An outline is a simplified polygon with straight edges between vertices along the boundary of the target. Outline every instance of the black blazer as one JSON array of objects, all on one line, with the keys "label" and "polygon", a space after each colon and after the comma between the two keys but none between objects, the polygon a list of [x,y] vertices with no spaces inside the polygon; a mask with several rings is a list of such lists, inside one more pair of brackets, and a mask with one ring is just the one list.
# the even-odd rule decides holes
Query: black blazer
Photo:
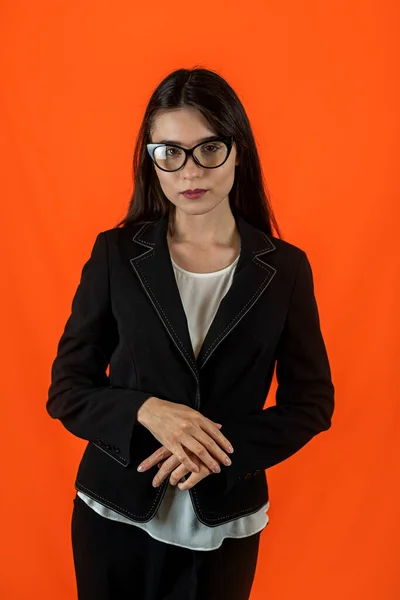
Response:
[{"label": "black blazer", "polygon": [[[168,485],[168,478],[156,489],[151,484],[157,465],[143,473],[137,472],[137,465],[162,445],[136,418],[138,409],[150,395],[190,406],[223,426],[221,430],[234,447],[231,466],[221,465],[221,473],[210,475],[189,490],[195,512],[200,521],[210,527],[256,512],[269,498],[265,469],[290,457],[316,435],[330,427],[334,406],[334,391],[326,349],[321,332],[310,264],[304,251],[287,242],[263,233],[240,217],[236,219],[241,238],[241,252],[230,289],[222,300],[196,361],[192,348],[184,310],[176,283],[167,243],[167,220],[166,216],[151,224],[110,229],[97,235],[90,258],[85,264],[51,371],[52,378],[46,408],[51,417],[58,419],[72,434],[88,441],[77,472],[75,487],[104,505],[135,521],[148,522],[157,511]],[[276,405],[263,409],[276,363],[277,386]]]}]

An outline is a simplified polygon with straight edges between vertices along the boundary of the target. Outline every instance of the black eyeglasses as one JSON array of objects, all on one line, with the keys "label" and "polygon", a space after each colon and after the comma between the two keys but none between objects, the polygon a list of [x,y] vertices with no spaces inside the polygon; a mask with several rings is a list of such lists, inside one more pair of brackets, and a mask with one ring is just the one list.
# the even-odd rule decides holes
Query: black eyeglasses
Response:
[{"label": "black eyeglasses", "polygon": [[154,164],[161,170],[171,172],[181,169],[186,163],[189,156],[193,157],[194,161],[202,167],[209,169],[217,168],[223,165],[230,155],[234,139],[233,135],[228,137],[214,137],[200,143],[190,149],[186,149],[176,144],[169,144],[151,143],[147,144],[147,150]]}]

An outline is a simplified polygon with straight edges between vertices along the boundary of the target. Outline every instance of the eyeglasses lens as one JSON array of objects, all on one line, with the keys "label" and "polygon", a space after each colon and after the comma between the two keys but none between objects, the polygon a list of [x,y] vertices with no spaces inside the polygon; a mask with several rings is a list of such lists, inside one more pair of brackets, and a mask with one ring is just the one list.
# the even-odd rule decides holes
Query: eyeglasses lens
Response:
[{"label": "eyeglasses lens", "polygon": [[[228,153],[228,149],[225,143],[221,141],[217,141],[215,142],[207,142],[199,146],[195,149],[193,154],[202,166],[207,167],[217,167],[223,163]],[[154,158],[157,164],[162,168],[168,170],[175,170],[179,168],[183,165],[185,158],[185,152],[181,149],[173,146],[161,145],[156,148],[154,152]]]}]

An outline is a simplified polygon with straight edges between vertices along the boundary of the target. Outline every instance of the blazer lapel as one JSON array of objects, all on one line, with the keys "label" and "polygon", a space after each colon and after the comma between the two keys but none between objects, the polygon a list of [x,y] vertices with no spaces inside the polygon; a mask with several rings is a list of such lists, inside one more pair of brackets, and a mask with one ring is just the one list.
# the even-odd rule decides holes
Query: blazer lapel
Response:
[{"label": "blazer lapel", "polygon": [[203,368],[219,345],[233,330],[252,308],[270,284],[276,272],[275,268],[265,262],[266,255],[275,249],[273,242],[266,234],[250,225],[243,218],[239,217],[236,220],[241,239],[241,248],[239,260],[236,267],[231,286],[227,293],[221,301],[217,312],[204,340],[197,358],[198,368]]},{"label": "blazer lapel", "polygon": [[194,375],[198,380],[198,371],[190,337],[186,316],[175,278],[167,241],[168,214],[154,223],[143,225],[132,238],[133,246],[136,256],[130,258],[130,262],[137,276],[165,329]]},{"label": "blazer lapel", "polygon": [[176,282],[167,242],[168,214],[157,221],[141,226],[133,236],[131,246],[130,263],[164,327],[195,377],[199,380],[199,372],[210,359],[216,349],[252,308],[270,284],[277,270],[266,262],[266,256],[276,248],[270,237],[248,223],[240,216],[236,218],[241,240],[241,248],[239,260],[234,273],[232,284],[222,301],[209,328],[196,361],[193,351],[185,312]]}]

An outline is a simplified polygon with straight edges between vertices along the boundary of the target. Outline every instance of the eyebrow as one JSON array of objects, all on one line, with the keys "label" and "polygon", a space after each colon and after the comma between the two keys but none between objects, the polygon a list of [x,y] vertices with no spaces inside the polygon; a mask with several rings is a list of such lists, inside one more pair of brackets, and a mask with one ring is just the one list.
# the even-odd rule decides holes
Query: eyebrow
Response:
[{"label": "eyebrow", "polygon": [[[211,141],[215,140],[220,139],[221,136],[213,135],[215,136],[208,136],[204,138],[199,139],[196,143],[195,145],[207,141]],[[180,141],[166,140],[162,140],[159,142],[155,142],[153,143],[162,144],[168,144],[183,145]]]}]

